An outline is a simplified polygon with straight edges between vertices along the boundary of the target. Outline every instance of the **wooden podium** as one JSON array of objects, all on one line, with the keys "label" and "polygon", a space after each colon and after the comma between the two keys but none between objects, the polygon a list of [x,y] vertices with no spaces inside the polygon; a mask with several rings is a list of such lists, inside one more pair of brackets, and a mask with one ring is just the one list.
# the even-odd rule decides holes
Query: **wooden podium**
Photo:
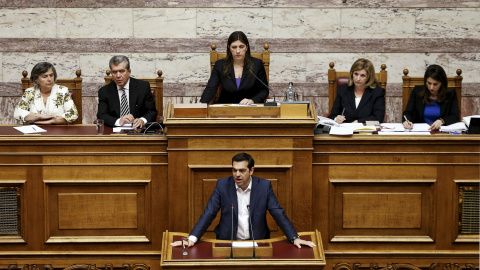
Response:
[{"label": "wooden podium", "polygon": [[[170,103],[166,106],[164,120],[168,141],[168,179],[169,231],[190,231],[202,213],[218,179],[232,175],[232,157],[241,152],[249,153],[255,160],[255,176],[270,180],[278,200],[298,231],[310,231],[314,228],[312,224],[312,161],[313,129],[318,121],[314,104],[298,104],[286,110],[280,106],[276,107],[227,105],[212,105],[202,108],[195,104],[177,106]],[[283,234],[269,213],[266,220],[271,231],[271,237],[277,237]],[[212,230],[218,223],[218,216],[203,237],[216,238]]]},{"label": "wooden podium", "polygon": [[[230,251],[230,241],[202,238],[191,248],[186,247],[187,255],[182,255],[182,247],[173,247],[169,244],[175,241],[179,241],[184,237],[188,237],[188,234],[184,233],[170,232],[166,231],[163,236],[161,266],[164,269],[294,269],[323,269],[326,263],[320,234],[318,231],[299,233],[300,237],[305,240],[313,241],[317,246],[313,248],[303,246],[299,249],[288,241],[285,236],[272,239],[267,239],[255,241],[258,245],[256,249],[256,259],[252,259],[252,248],[234,248],[234,259],[228,258]],[[214,256],[215,250],[220,248],[226,249],[228,256]],[[260,256],[257,251],[262,248],[266,251],[271,253],[271,256]],[[235,257],[235,254],[240,254],[241,257]]]}]

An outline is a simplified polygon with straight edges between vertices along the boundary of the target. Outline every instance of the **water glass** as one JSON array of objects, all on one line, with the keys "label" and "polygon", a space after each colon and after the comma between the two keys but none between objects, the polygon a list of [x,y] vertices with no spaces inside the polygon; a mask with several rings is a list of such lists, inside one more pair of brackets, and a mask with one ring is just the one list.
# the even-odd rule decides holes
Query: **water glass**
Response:
[{"label": "water glass", "polygon": [[97,135],[103,135],[104,131],[104,120],[102,119],[97,119],[96,122],[96,127]]}]

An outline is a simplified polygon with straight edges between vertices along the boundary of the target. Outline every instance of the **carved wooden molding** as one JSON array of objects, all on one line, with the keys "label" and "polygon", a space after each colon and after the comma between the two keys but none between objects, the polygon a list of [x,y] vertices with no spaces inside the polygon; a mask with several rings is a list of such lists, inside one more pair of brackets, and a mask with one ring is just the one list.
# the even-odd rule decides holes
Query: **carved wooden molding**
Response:
[{"label": "carved wooden molding", "polygon": [[[377,263],[372,263],[368,266],[364,265],[363,267],[360,263],[337,263],[333,268],[333,270],[357,270],[361,269],[378,270],[421,270],[426,269],[426,267],[421,268],[412,264],[408,263],[394,263],[388,264],[384,267],[379,267]],[[474,264],[469,263],[465,263],[465,267],[463,267],[458,263],[446,263],[442,270],[465,270],[463,269],[475,270],[477,269]],[[430,270],[439,270],[441,264],[437,263],[432,263],[428,268]]]}]

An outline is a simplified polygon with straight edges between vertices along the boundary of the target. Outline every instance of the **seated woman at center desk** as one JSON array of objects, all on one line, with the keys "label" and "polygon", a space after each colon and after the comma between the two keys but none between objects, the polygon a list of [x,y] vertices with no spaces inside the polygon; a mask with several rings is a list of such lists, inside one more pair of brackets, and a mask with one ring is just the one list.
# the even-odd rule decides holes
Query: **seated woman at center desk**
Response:
[{"label": "seated woman at center desk", "polygon": [[446,74],[443,68],[438,65],[430,65],[426,70],[424,77],[424,85],[418,85],[414,87],[411,93],[403,115],[403,124],[406,129],[413,129],[413,123],[426,123],[430,124],[430,130],[437,130],[443,125],[449,125],[458,122],[460,115],[457,95],[455,89],[448,89],[448,82]]},{"label": "seated woman at center desk", "polygon": [[350,74],[348,79],[348,83],[338,87],[337,94],[329,118],[333,119],[338,123],[363,123],[369,120],[383,122],[385,113],[385,89],[377,86],[378,82],[373,65],[369,60],[361,58],[354,62],[350,70]]},{"label": "seated woman at center desk", "polygon": [[261,60],[251,56],[249,43],[245,34],[240,31],[236,31],[229,36],[227,44],[227,54],[226,58],[218,60],[215,64],[209,80],[200,100],[201,103],[210,103],[215,96],[220,85],[222,90],[216,103],[237,103],[243,105],[247,105],[257,103],[264,103],[269,93],[268,84],[265,69]]}]

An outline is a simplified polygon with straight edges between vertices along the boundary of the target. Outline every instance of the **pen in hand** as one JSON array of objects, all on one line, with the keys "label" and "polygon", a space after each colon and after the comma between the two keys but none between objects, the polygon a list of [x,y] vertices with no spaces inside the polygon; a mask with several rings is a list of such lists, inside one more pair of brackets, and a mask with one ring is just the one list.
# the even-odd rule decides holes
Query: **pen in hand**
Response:
[{"label": "pen in hand", "polygon": [[345,109],[344,107],[341,115],[344,116]]},{"label": "pen in hand", "polygon": [[407,119],[405,115],[404,114],[404,118],[407,123],[410,127],[410,129],[413,129],[413,124]]}]

